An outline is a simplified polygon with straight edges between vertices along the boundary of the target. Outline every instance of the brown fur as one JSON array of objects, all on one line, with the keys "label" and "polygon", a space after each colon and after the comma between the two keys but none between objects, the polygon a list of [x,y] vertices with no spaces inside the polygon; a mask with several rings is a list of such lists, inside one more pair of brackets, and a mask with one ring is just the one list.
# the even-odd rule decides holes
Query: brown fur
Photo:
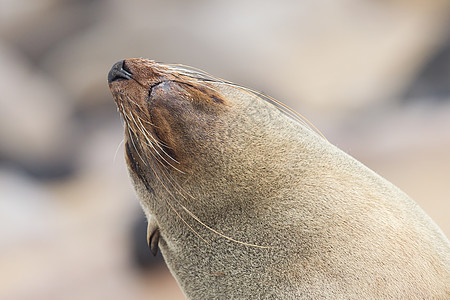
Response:
[{"label": "brown fur", "polygon": [[188,298],[195,299],[230,299],[357,298],[444,299],[450,297],[450,248],[448,240],[428,216],[405,194],[393,185],[329,143],[310,129],[255,93],[198,71],[181,67],[160,64],[144,59],[127,59],[124,63],[133,77],[110,82],[111,91],[125,121],[126,156],[132,181],[149,220],[150,243],[155,249],[155,237],[170,269]]}]

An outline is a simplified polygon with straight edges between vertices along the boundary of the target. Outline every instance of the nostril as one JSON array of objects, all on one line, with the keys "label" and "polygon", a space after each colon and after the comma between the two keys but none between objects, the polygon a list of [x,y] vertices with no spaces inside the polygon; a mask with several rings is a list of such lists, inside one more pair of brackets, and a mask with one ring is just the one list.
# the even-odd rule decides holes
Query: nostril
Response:
[{"label": "nostril", "polygon": [[126,65],[124,60],[123,60],[114,64],[108,74],[108,83],[119,80],[124,79],[132,79],[132,74],[128,67]]}]

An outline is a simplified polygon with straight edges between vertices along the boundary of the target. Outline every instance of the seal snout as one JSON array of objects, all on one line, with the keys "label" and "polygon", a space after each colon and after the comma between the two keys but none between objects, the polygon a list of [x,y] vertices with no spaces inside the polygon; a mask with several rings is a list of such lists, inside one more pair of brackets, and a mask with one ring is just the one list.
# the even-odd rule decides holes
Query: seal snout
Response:
[{"label": "seal snout", "polygon": [[125,64],[125,60],[122,60],[116,63],[115,63],[111,69],[108,74],[108,83],[111,83],[118,80],[128,79],[132,79],[132,75],[130,71]]}]

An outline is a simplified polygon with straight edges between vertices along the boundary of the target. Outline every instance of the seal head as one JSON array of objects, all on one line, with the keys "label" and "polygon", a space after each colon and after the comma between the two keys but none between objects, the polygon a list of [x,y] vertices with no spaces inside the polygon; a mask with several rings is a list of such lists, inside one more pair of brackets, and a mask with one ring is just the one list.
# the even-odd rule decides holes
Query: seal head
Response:
[{"label": "seal head", "polygon": [[149,221],[148,240],[154,254],[158,245],[172,273],[189,299],[214,299],[226,294],[228,298],[292,299],[297,298],[446,298],[450,297],[450,245],[443,233],[423,211],[405,194],[392,184],[331,144],[303,123],[290,110],[268,97],[189,67],[161,64],[145,59],[126,59],[115,64],[108,75],[109,86],[125,124],[125,156],[132,182]]}]

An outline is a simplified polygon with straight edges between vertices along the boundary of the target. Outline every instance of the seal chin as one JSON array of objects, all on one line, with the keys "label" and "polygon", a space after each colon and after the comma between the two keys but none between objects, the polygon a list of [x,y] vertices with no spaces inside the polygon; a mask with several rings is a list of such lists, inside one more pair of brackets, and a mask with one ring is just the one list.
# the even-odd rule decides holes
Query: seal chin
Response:
[{"label": "seal chin", "polygon": [[108,83],[111,83],[115,81],[122,80],[133,79],[132,75],[130,71],[127,67],[124,60],[118,61],[120,62],[115,63],[111,69],[108,74]]}]

